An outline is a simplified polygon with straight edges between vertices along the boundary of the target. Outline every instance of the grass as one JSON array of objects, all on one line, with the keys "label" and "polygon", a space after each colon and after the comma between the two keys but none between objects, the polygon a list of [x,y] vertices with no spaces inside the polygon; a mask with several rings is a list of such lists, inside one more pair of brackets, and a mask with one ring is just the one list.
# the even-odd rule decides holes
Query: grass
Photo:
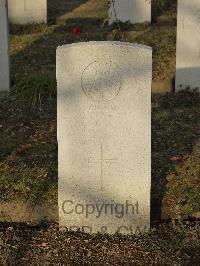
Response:
[{"label": "grass", "polygon": [[[31,107],[31,102],[27,103],[27,99],[21,100],[17,100],[16,95],[1,95],[0,102],[1,139],[0,142],[1,149],[0,158],[0,173],[1,177],[0,181],[1,201],[20,199],[33,202],[39,199],[42,201],[53,189],[53,193],[57,193],[57,154],[56,131],[56,103],[48,98],[45,100],[45,104],[42,105],[42,109]],[[53,199],[56,201],[56,194]],[[49,199],[53,198],[50,195]]]},{"label": "grass", "polygon": [[[58,0],[61,2],[51,15],[53,19],[56,13],[60,15],[66,14],[65,25],[52,25],[46,26],[45,24],[21,26],[13,25],[10,30],[11,36],[11,65],[12,77],[13,83],[17,79],[36,72],[45,73],[50,73],[55,76],[55,60],[56,48],[61,45],[74,42],[95,40],[103,41],[113,39],[118,40],[122,40],[122,34],[124,41],[135,42],[152,46],[154,51],[153,56],[153,80],[161,80],[173,77],[175,73],[175,58],[176,36],[176,5],[175,5],[157,18],[157,23],[150,24],[127,25],[126,27],[122,26],[122,33],[112,34],[116,31],[117,27],[110,27],[106,24],[107,18],[107,0],[100,1],[94,0],[87,1],[83,0],[72,1],[67,8],[63,0]],[[75,25],[81,27],[81,34],[78,38],[70,32]]]},{"label": "grass", "polygon": [[164,202],[165,211],[169,216],[175,219],[180,219],[183,217],[194,216],[199,217],[200,212],[200,141],[198,141],[195,147],[191,156],[183,158],[183,156],[175,157],[182,161],[181,165],[177,165],[174,172],[170,173],[167,177],[168,182],[167,187],[167,192],[164,197],[163,204]]},{"label": "grass", "polygon": [[[182,164],[185,159],[190,157],[199,140],[199,136],[197,133],[200,128],[200,95],[196,92],[185,91],[177,94],[168,94],[164,96],[154,96],[152,103],[153,107],[152,112],[152,202],[156,207],[158,202],[162,199],[166,191],[167,176],[174,172],[176,167]],[[179,174],[179,175],[183,174],[183,169]],[[196,166],[192,166],[194,171]],[[200,178],[198,174],[196,178]]]},{"label": "grass", "polygon": [[[9,96],[3,95],[0,99],[0,119],[1,123],[0,142],[1,149],[0,162],[0,171],[1,177],[0,182],[1,200],[5,201],[20,199],[27,201],[41,200],[40,201],[47,201],[57,204],[57,151],[56,128],[56,103],[47,97],[45,101],[37,108],[31,108],[31,102],[27,105],[28,99],[17,100],[16,95],[11,93]],[[157,95],[153,96],[152,101],[152,203],[152,209],[154,219],[159,212],[159,208],[166,189],[166,178],[169,173],[174,171],[176,166],[183,162],[178,157],[185,158],[190,156],[200,136],[196,133],[200,128],[200,95],[195,92],[186,92],[188,91],[177,94],[168,94],[163,96]]]},{"label": "grass", "polygon": [[26,77],[21,79],[13,85],[11,89],[11,93],[15,95],[18,100],[23,102],[25,100],[29,104],[30,104],[34,107],[38,106],[39,104],[40,108],[42,103],[45,99],[54,100],[56,97],[56,83],[55,79],[51,78],[47,75],[43,74],[40,74],[36,73],[38,74],[33,74],[28,77],[29,78]]},{"label": "grass", "polygon": [[[153,80],[161,80],[174,75],[175,71],[176,11],[176,4],[157,17],[157,22],[150,25],[145,23],[133,25],[126,23],[120,25],[121,31],[118,30],[116,25],[110,27],[105,25],[106,15],[106,1],[99,2],[95,0],[85,1],[72,1],[68,8],[66,19],[66,25],[61,26],[57,25],[34,24],[24,26],[12,25],[10,29],[11,37],[11,53],[12,87],[11,94],[0,96],[0,119],[1,123],[0,140],[1,149],[0,162],[1,181],[0,179],[1,200],[11,200],[17,198],[33,200],[38,195],[41,201],[48,198],[56,203],[57,173],[56,111],[56,105],[53,99],[56,95],[55,86],[55,54],[57,46],[74,42],[94,40],[121,40],[140,43],[153,46]],[[170,94],[163,96],[154,96],[152,100],[152,147],[152,206],[156,206],[154,212],[156,213],[165,192],[166,177],[175,167],[178,162],[170,159],[176,156],[189,156],[197,139],[194,133],[199,127],[199,95],[187,93],[176,95]],[[67,11],[63,1],[52,17],[57,13],[62,16]],[[74,25],[80,26],[81,30],[81,36],[75,36],[70,32]]]}]

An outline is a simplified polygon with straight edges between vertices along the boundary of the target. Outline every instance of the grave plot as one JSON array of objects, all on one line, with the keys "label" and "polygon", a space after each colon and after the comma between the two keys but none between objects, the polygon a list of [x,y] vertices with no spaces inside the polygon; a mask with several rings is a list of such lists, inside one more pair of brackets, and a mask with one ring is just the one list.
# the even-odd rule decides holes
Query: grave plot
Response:
[{"label": "grave plot", "polygon": [[63,46],[58,48],[57,53],[58,111],[58,140],[59,174],[58,178],[59,186],[58,192],[59,198],[59,216],[60,226],[67,226],[73,230],[80,228],[91,233],[100,232],[112,233],[116,232],[127,233],[143,231],[148,231],[150,224],[150,195],[151,173],[151,90],[152,68],[152,52],[150,47],[140,45],[116,42],[90,42]]}]

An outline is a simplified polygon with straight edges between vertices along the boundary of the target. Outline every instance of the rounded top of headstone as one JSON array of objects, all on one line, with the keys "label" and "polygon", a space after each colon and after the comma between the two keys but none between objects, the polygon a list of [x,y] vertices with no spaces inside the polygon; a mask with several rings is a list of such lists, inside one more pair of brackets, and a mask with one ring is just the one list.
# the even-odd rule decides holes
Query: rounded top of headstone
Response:
[{"label": "rounded top of headstone", "polygon": [[98,45],[106,46],[110,45],[119,46],[125,46],[131,48],[139,48],[152,51],[152,47],[140,44],[134,43],[125,42],[115,41],[90,41],[88,42],[79,42],[70,44],[62,45],[64,46],[60,46],[56,49],[64,49],[68,47],[73,47],[90,46],[100,46]]}]

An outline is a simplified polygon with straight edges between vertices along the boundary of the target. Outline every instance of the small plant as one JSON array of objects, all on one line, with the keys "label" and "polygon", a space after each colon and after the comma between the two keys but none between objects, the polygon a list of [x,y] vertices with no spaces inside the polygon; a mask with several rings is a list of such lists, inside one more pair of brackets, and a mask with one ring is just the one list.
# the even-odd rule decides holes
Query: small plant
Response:
[{"label": "small plant", "polygon": [[37,73],[19,80],[11,89],[11,93],[17,97],[17,99],[31,103],[33,107],[35,107],[39,105],[41,108],[41,105],[45,99],[54,99],[56,96],[56,80],[52,78],[45,74],[39,74]]}]

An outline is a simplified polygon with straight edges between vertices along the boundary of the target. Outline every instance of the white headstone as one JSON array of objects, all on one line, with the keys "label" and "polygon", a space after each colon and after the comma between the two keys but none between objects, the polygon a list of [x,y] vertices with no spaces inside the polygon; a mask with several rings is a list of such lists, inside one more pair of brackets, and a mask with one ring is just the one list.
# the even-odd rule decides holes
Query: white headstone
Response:
[{"label": "white headstone", "polygon": [[177,50],[176,55],[177,53],[176,72],[176,92],[189,86],[192,89],[197,87],[200,88],[200,0],[178,0],[178,17],[177,40]]},{"label": "white headstone", "polygon": [[19,24],[38,23],[47,22],[47,0],[8,0],[8,17],[10,22],[14,24]]},{"label": "white headstone", "polygon": [[0,0],[0,91],[5,91],[9,90],[10,81],[9,62],[9,56],[8,33],[8,26],[7,13],[7,9],[6,0]]},{"label": "white headstone", "polygon": [[109,24],[111,24],[117,20],[122,22],[126,22],[129,21],[134,24],[135,23],[150,22],[151,20],[151,0],[110,0],[109,19]]},{"label": "white headstone", "polygon": [[118,232],[127,234],[148,231],[150,223],[150,196],[151,174],[151,89],[152,67],[152,51],[150,47],[134,44],[115,42],[90,42],[62,46],[57,49],[57,56],[58,112],[59,186],[58,192],[59,198],[59,215],[60,227],[65,226],[72,230],[79,229],[90,233],[101,232],[113,233]]}]

